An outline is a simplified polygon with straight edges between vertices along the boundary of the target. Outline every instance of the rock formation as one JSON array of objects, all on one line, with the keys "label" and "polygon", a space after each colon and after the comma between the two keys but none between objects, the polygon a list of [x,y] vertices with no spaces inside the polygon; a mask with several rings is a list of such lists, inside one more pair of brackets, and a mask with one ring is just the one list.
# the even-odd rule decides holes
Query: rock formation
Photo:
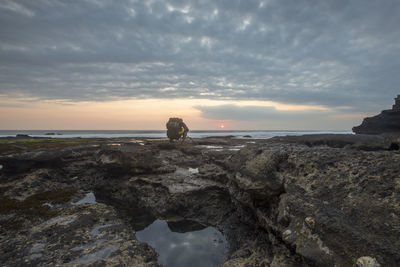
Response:
[{"label": "rock formation", "polygon": [[369,117],[364,119],[361,125],[357,126],[352,129],[354,133],[359,134],[400,134],[400,94],[395,99],[395,104],[393,105],[391,110],[383,110],[380,114],[373,117]]},{"label": "rock formation", "polygon": [[[193,143],[171,144],[166,140],[77,140],[68,140],[68,146],[64,140],[35,142],[0,143],[0,227],[0,262],[2,266],[53,266],[57,265],[132,266],[158,266],[155,249],[136,240],[135,231],[141,230],[158,218],[174,224],[187,220],[219,229],[229,242],[229,252],[222,266],[395,266],[400,260],[400,179],[400,153],[391,149],[394,141],[381,136],[327,135],[299,137],[279,137],[268,140],[252,140],[228,138],[210,139],[197,139]],[[97,197],[95,202],[81,200],[90,195]]]}]

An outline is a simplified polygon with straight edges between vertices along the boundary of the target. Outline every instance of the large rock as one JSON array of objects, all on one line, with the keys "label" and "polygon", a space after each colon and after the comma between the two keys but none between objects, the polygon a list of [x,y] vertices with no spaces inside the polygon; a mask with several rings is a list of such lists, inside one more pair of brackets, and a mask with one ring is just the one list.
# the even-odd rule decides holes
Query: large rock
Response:
[{"label": "large rock", "polygon": [[244,149],[228,160],[227,165],[231,167],[235,173],[235,181],[240,189],[248,193],[254,198],[266,198],[278,195],[283,192],[283,177],[278,173],[286,163],[288,155],[286,152],[271,153],[271,151],[266,151],[255,149],[256,150],[248,149]]},{"label": "large rock", "polygon": [[[272,236],[279,236],[285,242],[286,246],[294,250],[308,262],[321,266],[350,266],[355,263],[354,259],[367,255],[375,258],[385,266],[395,266],[400,259],[399,246],[400,234],[398,220],[400,209],[398,204],[400,194],[397,174],[400,170],[400,158],[396,152],[378,151],[369,152],[346,149],[340,149],[318,146],[310,148],[303,145],[295,145],[291,144],[282,146],[270,145],[254,150],[261,155],[275,155],[279,159],[283,149],[288,153],[287,159],[278,165],[279,175],[284,183],[284,191],[280,194],[278,199],[267,196],[263,199],[255,198],[253,194],[248,195],[253,198],[252,208],[263,228],[270,232]],[[253,169],[252,173],[262,172],[270,164],[266,161]],[[242,166],[246,166],[256,158],[248,151],[248,158],[242,158]],[[239,190],[248,191],[243,187],[239,186]],[[266,179],[271,176],[265,175]],[[240,195],[238,191],[234,194]]]},{"label": "large rock", "polygon": [[122,145],[117,144],[110,146],[103,146],[101,150],[97,153],[96,158],[98,165],[107,170],[110,175],[115,176],[120,176],[124,174],[139,174],[156,172],[157,168],[161,167],[161,162],[157,157],[156,159],[157,149],[153,147],[142,146],[138,144],[128,144]]},{"label": "large rock", "polygon": [[354,133],[359,134],[400,134],[400,110],[383,110],[380,114],[373,117],[369,117],[364,119],[361,125],[357,126],[352,129]]}]

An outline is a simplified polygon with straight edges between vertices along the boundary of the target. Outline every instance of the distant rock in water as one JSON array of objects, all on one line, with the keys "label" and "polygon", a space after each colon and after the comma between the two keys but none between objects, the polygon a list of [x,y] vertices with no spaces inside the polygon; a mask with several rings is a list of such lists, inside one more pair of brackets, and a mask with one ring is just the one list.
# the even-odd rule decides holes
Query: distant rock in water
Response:
[{"label": "distant rock in water", "polygon": [[391,110],[383,110],[380,114],[373,117],[369,117],[364,119],[361,125],[352,128],[353,132],[357,134],[400,134],[400,94],[395,99],[395,103]]},{"label": "distant rock in water", "polygon": [[21,139],[31,139],[32,137],[26,134],[18,134],[17,133],[16,138]]}]

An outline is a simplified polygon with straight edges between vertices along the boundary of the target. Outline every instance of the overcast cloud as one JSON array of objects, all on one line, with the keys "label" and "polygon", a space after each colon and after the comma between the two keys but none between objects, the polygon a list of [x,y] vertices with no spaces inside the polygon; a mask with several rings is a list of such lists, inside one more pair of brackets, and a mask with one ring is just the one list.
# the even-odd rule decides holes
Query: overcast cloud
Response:
[{"label": "overcast cloud", "polygon": [[213,106],[196,106],[197,109],[200,110],[205,118],[215,120],[234,120],[238,121],[259,120],[265,119],[267,120],[271,119],[284,120],[291,119],[295,120],[300,119],[308,119],[311,117],[320,116],[325,118],[330,115],[333,115],[332,112],[319,110],[317,111],[279,111],[272,107],[260,106],[243,106],[231,105],[227,105]]},{"label": "overcast cloud", "polygon": [[0,0],[0,95],[11,97],[29,96],[44,99],[62,99],[74,101],[90,100],[101,101],[130,98],[194,98],[248,100],[268,100],[288,103],[325,105],[332,108],[352,105],[355,112],[369,112],[389,108],[395,96],[400,93],[400,0],[385,0],[319,1],[278,0],[258,1],[253,0],[197,1],[122,1],[94,0],[58,1],[32,0],[20,1]]}]

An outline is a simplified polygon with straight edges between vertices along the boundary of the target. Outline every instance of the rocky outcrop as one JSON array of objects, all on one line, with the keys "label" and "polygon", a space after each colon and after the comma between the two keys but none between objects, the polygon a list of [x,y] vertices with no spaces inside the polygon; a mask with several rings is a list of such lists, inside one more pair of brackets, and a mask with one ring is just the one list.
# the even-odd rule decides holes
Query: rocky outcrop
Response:
[{"label": "rocky outcrop", "polygon": [[[384,266],[395,266],[400,258],[398,237],[400,233],[398,217],[400,195],[396,173],[400,171],[400,155],[392,152],[365,152],[317,146],[311,148],[304,146],[275,144],[256,149],[259,153],[269,155],[281,155],[283,150],[287,153],[283,160],[273,163],[273,174],[265,175],[264,180],[273,177],[279,181],[283,181],[284,190],[276,197],[276,190],[272,190],[266,185],[263,199],[250,192],[248,186],[242,186],[240,181],[236,181],[239,188],[234,195],[251,208],[257,216],[257,220],[273,237],[281,239],[289,250],[293,249],[298,254],[304,257],[309,264],[313,263],[319,266],[350,266],[354,264],[354,260],[362,256],[371,256]],[[254,161],[254,151],[244,149],[233,157],[245,166]],[[243,192],[247,193],[246,197],[242,198]],[[264,168],[271,165],[263,164]]]},{"label": "rocky outcrop", "polygon": [[352,129],[354,133],[359,134],[395,134],[400,135],[400,110],[383,110],[380,114],[373,117],[369,117],[364,119],[361,125],[357,126]]},{"label": "rocky outcrop", "polygon": [[[125,140],[98,141],[94,144],[54,147],[24,147],[23,143],[18,143],[19,149],[0,146],[0,193],[0,262],[2,266],[38,265],[42,266],[92,264],[99,266],[158,266],[155,250],[136,239],[135,232],[144,228],[157,218],[166,220],[172,229],[186,221],[192,222],[186,229],[196,229],[200,226],[210,225],[219,229],[229,242],[229,252],[222,266],[395,266],[400,260],[400,179],[400,153],[394,148],[399,140],[393,138],[352,135],[318,135],[299,137],[279,137],[268,140],[252,140],[228,138],[195,140],[184,144],[173,144],[160,140],[148,140],[144,142],[133,142]],[[88,195],[97,199],[87,200]]]},{"label": "rocky outcrop", "polygon": [[380,114],[373,117],[365,118],[362,123],[362,124],[352,129],[354,133],[359,134],[371,134],[375,135],[379,134],[392,135],[400,135],[400,94],[395,99],[395,104],[393,105],[391,110],[383,110]]}]

